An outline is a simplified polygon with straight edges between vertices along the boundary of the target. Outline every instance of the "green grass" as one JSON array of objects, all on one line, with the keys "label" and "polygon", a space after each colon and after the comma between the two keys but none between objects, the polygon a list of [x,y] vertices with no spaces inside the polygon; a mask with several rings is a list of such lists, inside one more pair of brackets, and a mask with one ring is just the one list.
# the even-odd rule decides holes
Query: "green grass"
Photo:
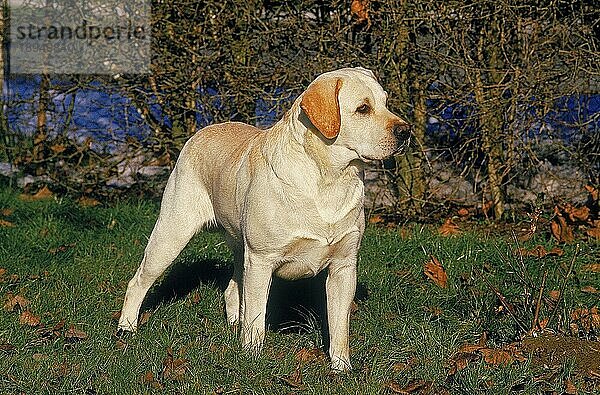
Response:
[{"label": "green grass", "polygon": [[[198,393],[288,394],[292,392],[322,394],[371,394],[392,392],[390,383],[401,388],[418,379],[431,384],[433,393],[470,394],[507,394],[512,387],[526,394],[564,390],[562,378],[571,376],[573,365],[565,364],[552,380],[536,380],[541,370],[527,361],[495,366],[478,359],[449,378],[449,362],[461,345],[476,342],[484,331],[488,336],[488,345],[501,346],[516,341],[523,333],[515,320],[530,328],[543,273],[548,272],[544,291],[564,289],[564,295],[554,315],[544,303],[539,318],[552,316],[549,327],[563,331],[568,329],[570,310],[599,306],[598,295],[580,292],[585,285],[600,288],[598,273],[580,271],[582,265],[599,262],[600,250],[598,243],[581,244],[577,256],[575,245],[564,246],[564,256],[519,259],[514,242],[496,237],[486,241],[473,232],[453,238],[438,237],[434,229],[418,225],[411,227],[407,236],[396,229],[367,228],[360,253],[357,301],[358,308],[351,318],[351,356],[355,370],[346,374],[332,375],[325,360],[300,362],[295,355],[299,350],[320,347],[324,344],[316,313],[306,312],[320,307],[320,279],[299,285],[312,287],[308,293],[297,285],[275,291],[271,306],[273,326],[289,329],[268,332],[265,350],[259,357],[246,354],[225,322],[222,291],[233,260],[219,233],[208,232],[197,235],[165,276],[151,289],[144,308],[152,313],[147,323],[123,342],[116,341],[114,313],[120,310],[126,286],[138,265],[157,214],[157,203],[127,201],[107,207],[84,208],[67,199],[31,202],[20,201],[16,190],[0,190],[0,209],[12,209],[1,217],[15,226],[0,228],[0,267],[7,271],[0,279],[0,296],[4,305],[9,294],[22,296],[30,301],[29,310],[41,319],[43,328],[51,328],[64,320],[64,328],[51,331],[19,324],[19,310],[0,309],[0,394],[77,393],[93,394]],[[442,262],[448,275],[448,288],[440,288],[423,275],[423,266],[433,254]],[[179,380],[162,376],[169,348],[173,359],[186,359],[185,372]],[[515,318],[501,309],[491,284],[514,306]],[[86,339],[70,342],[63,335],[71,325],[87,334]],[[299,370],[302,375],[302,387],[296,388],[282,379]],[[527,243],[528,248],[540,243],[550,248],[552,241],[541,236]],[[575,383],[583,385],[583,377],[572,376]],[[298,315],[294,302],[305,304]],[[142,378],[151,371],[155,381]],[[572,275],[565,276],[573,261]]]}]

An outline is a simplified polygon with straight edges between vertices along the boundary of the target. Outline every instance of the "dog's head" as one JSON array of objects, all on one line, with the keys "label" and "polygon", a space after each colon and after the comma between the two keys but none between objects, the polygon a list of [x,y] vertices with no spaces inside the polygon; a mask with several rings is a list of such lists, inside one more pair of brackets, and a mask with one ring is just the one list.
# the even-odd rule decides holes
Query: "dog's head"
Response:
[{"label": "dog's head", "polygon": [[411,127],[407,122],[391,112],[386,106],[387,95],[371,71],[363,68],[346,68],[322,74],[313,81],[302,95],[300,105],[310,124],[308,128],[320,134],[327,144],[345,148],[355,154],[356,158],[365,161],[383,159],[402,152],[408,144],[411,133]]}]

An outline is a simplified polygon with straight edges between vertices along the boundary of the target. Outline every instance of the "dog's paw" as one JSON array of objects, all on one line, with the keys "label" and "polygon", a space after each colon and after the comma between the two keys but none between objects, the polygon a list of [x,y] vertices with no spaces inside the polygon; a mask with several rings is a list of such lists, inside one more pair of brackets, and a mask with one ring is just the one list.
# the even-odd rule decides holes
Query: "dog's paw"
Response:
[{"label": "dog's paw", "polygon": [[122,339],[132,336],[134,333],[134,331],[133,330],[129,330],[124,328],[118,327],[116,332],[115,335],[117,338]]},{"label": "dog's paw", "polygon": [[331,363],[331,370],[335,373],[339,373],[346,372],[352,370],[352,367],[349,360],[345,360],[338,357],[333,357]]}]

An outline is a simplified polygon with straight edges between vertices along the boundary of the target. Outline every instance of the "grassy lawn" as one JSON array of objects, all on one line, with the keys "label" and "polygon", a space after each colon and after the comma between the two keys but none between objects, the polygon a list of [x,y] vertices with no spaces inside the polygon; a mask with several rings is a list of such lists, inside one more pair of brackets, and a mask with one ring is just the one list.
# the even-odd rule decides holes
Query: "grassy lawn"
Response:
[{"label": "grassy lawn", "polygon": [[[580,394],[600,391],[591,363],[568,354],[565,360],[540,363],[544,356],[520,342],[532,326],[538,310],[536,323],[560,334],[576,334],[579,339],[594,340],[600,329],[599,316],[590,309],[599,306],[600,275],[592,264],[600,264],[600,243],[587,241],[560,246],[562,254],[541,257],[520,255],[518,248],[557,247],[544,233],[520,245],[509,237],[484,236],[487,224],[460,223],[463,233],[453,237],[439,236],[436,227],[417,225],[406,228],[369,226],[364,238],[359,261],[359,284],[351,326],[351,354],[354,370],[348,374],[332,375],[320,348],[324,345],[319,315],[323,300],[322,277],[297,284],[274,283],[269,307],[271,327],[263,354],[256,357],[244,352],[225,321],[222,293],[233,260],[219,233],[209,232],[196,236],[163,279],[152,288],[144,306],[144,323],[136,334],[120,340],[115,336],[117,319],[127,283],[137,267],[158,212],[157,202],[128,201],[108,206],[86,207],[70,200],[53,197],[47,200],[27,201],[20,198],[18,192],[4,187],[0,192],[0,258],[0,394],[78,393],[87,394],[141,394],[148,393],[367,394],[390,393],[423,394],[568,394],[573,384]],[[433,256],[443,265],[448,285],[443,288],[424,274],[424,266]]]}]

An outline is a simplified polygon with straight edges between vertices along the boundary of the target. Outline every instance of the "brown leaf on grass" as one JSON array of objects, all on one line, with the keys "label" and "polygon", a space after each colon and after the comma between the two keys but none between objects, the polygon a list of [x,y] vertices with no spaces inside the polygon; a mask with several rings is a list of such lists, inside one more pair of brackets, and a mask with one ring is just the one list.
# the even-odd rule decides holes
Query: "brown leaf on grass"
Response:
[{"label": "brown leaf on grass", "polygon": [[564,383],[565,387],[564,392],[565,395],[577,395],[578,392],[576,387],[575,386],[569,378],[567,378]]},{"label": "brown leaf on grass", "polygon": [[163,369],[161,373],[162,378],[165,380],[179,381],[183,380],[187,370],[188,370],[188,361],[183,358],[174,358],[173,354],[173,350],[169,347],[167,350],[167,357],[163,361]]},{"label": "brown leaf on grass", "polygon": [[14,295],[11,293],[9,293],[5,296],[7,296],[7,300],[4,304],[4,309],[7,311],[12,312],[17,306],[21,309],[25,308],[30,304],[29,300],[20,295]]},{"label": "brown leaf on grass", "polygon": [[468,366],[469,363],[476,361],[480,359],[480,355],[474,352],[463,352],[459,351],[452,357],[449,364],[450,368],[447,374],[449,377],[464,369]]},{"label": "brown leaf on grass", "polygon": [[201,298],[200,293],[198,291],[194,291],[194,293],[192,295],[192,303],[194,304],[198,304],[200,302]]},{"label": "brown leaf on grass", "polygon": [[424,274],[430,279],[437,285],[442,288],[447,288],[447,284],[448,278],[444,268],[441,263],[436,257],[432,255],[431,260],[424,264]]},{"label": "brown leaf on grass", "polygon": [[302,373],[299,367],[297,367],[294,372],[293,372],[288,375],[280,377],[279,378],[283,383],[297,390],[303,390],[307,388],[303,381]]},{"label": "brown leaf on grass", "polygon": [[52,371],[55,376],[62,377],[66,377],[78,374],[81,370],[80,364],[70,364],[65,361],[61,363],[57,363],[52,366]]},{"label": "brown leaf on grass", "polygon": [[587,272],[589,272],[600,273],[600,263],[597,263],[593,264],[587,264],[582,266],[581,270]]},{"label": "brown leaf on grass", "polygon": [[517,251],[518,254],[524,257],[531,257],[529,256],[541,258],[548,256],[560,256],[564,255],[564,251],[556,246],[549,251],[547,251],[542,245],[538,245],[530,250],[523,248],[519,248]]},{"label": "brown leaf on grass", "polygon": [[451,218],[449,218],[445,220],[445,221],[438,229],[438,233],[443,236],[451,236],[460,234],[461,232],[458,226],[453,222]]},{"label": "brown leaf on grass", "polygon": [[385,222],[382,216],[377,214],[373,215],[369,218],[369,223],[372,224],[381,224]]},{"label": "brown leaf on grass", "polygon": [[53,194],[47,186],[45,186],[39,190],[36,194],[32,195],[20,194],[19,198],[24,201],[36,201],[50,199],[54,196]]},{"label": "brown leaf on grass", "polygon": [[467,367],[469,363],[483,359],[487,364],[495,366],[504,365],[508,365],[515,361],[525,361],[526,359],[522,352],[518,349],[516,345],[510,345],[500,348],[495,348],[486,346],[487,338],[487,334],[483,332],[477,344],[463,344],[449,361],[450,368],[448,372],[448,376],[454,375],[457,372]]},{"label": "brown leaf on grass", "polygon": [[[600,224],[594,227],[586,229],[586,234],[590,237],[600,240]],[[600,222],[600,221],[594,221],[596,222]]]},{"label": "brown leaf on grass", "polygon": [[0,227],[12,227],[16,226],[11,222],[3,219],[0,219]]},{"label": "brown leaf on grass", "polygon": [[3,277],[6,273],[7,272],[6,269],[2,268],[0,268],[0,277]]},{"label": "brown leaf on grass", "polygon": [[7,217],[11,216],[14,212],[14,209],[10,208],[3,208],[0,212],[2,216]]},{"label": "brown leaf on grass", "polygon": [[87,333],[83,331],[76,328],[75,327],[75,326],[71,324],[65,333],[64,337],[66,341],[71,342],[76,342],[86,340],[88,337]]},{"label": "brown leaf on grass", "polygon": [[408,370],[412,369],[417,363],[418,365],[418,361],[415,357],[411,357],[408,361],[404,362],[397,362],[393,364],[391,368],[394,373],[399,373]]},{"label": "brown leaf on grass", "polygon": [[575,207],[569,204],[566,204],[563,209],[563,211],[567,216],[569,220],[573,223],[579,222],[586,223],[590,215],[590,210],[587,206],[579,207]]},{"label": "brown leaf on grass", "polygon": [[41,322],[40,317],[37,316],[32,313],[28,310],[25,310],[20,314],[19,319],[19,324],[33,327],[38,326]]},{"label": "brown leaf on grass", "polygon": [[76,246],[76,243],[71,243],[69,244],[65,244],[55,248],[50,248],[48,251],[50,254],[55,255],[58,253],[66,252],[67,251],[72,248]]},{"label": "brown leaf on grass", "polygon": [[557,213],[551,223],[551,229],[552,235],[556,238],[558,242],[564,242],[568,243],[574,241],[574,237],[572,228],[568,225],[565,218],[557,212],[555,207],[555,212]]},{"label": "brown leaf on grass", "polygon": [[428,393],[434,383],[425,380],[417,379],[418,380],[413,380],[404,386],[393,380],[389,381],[384,384],[384,388],[391,390],[394,393],[406,395],[416,394],[421,393]]},{"label": "brown leaf on grass", "polygon": [[467,208],[461,207],[457,212],[457,214],[461,217],[465,218],[470,216],[470,212]]},{"label": "brown leaf on grass", "polygon": [[581,288],[581,290],[582,292],[592,294],[596,294],[600,292],[594,287],[592,286],[585,286]]},{"label": "brown leaf on grass", "polygon": [[151,316],[151,312],[148,311],[144,311],[141,315],[138,322],[138,326],[141,326],[147,323],[149,320]]},{"label": "brown leaf on grass", "polygon": [[598,307],[593,307],[589,309],[587,308],[582,308],[576,309],[570,313],[570,317],[572,321],[571,326],[572,331],[575,332],[582,330],[587,333],[600,329],[600,315]]},{"label": "brown leaf on grass", "polygon": [[140,378],[140,382],[143,384],[147,385],[155,389],[162,389],[163,387],[162,383],[159,382],[155,377],[152,371],[147,371],[147,372],[143,374]]},{"label": "brown leaf on grass", "polygon": [[101,204],[101,202],[95,199],[89,197],[81,196],[77,201],[80,206],[85,207],[93,207],[97,206]]},{"label": "brown leaf on grass", "polygon": [[598,201],[600,197],[600,190],[597,189],[590,185],[586,185],[584,188],[587,190],[590,195],[591,200],[594,202]]},{"label": "brown leaf on grass", "polygon": [[490,365],[497,366],[503,365],[506,366],[510,364],[513,360],[513,356],[507,351],[500,349],[486,348],[479,350],[482,354],[486,363]]},{"label": "brown leaf on grass", "polygon": [[0,343],[0,351],[7,353],[11,353],[15,351],[16,347],[11,344],[3,341],[1,342]]},{"label": "brown leaf on grass", "polygon": [[361,24],[366,23],[369,27],[371,23],[369,13],[369,0],[352,0],[350,7],[350,11],[352,16],[356,17],[356,23]]},{"label": "brown leaf on grass", "polygon": [[295,355],[296,360],[301,363],[310,363],[317,362],[321,363],[321,362],[325,361],[326,357],[324,353],[321,349],[317,348],[313,348],[309,349],[303,348],[298,351]]}]

